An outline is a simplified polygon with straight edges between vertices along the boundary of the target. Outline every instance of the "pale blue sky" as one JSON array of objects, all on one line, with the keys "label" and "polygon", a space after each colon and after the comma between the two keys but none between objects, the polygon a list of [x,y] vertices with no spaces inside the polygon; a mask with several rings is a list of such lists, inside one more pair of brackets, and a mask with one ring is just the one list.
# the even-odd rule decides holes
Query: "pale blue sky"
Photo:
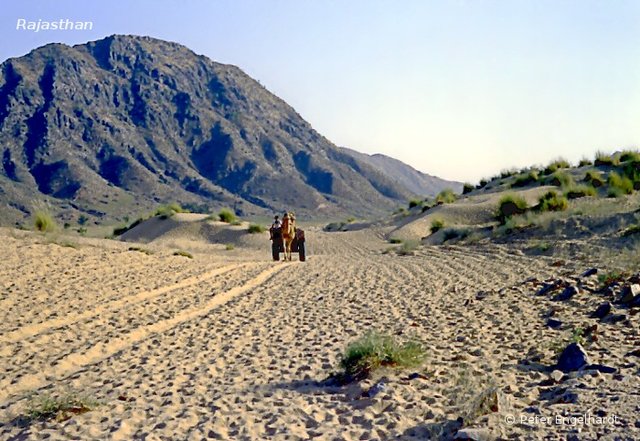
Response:
[{"label": "pale blue sky", "polygon": [[[544,163],[560,155],[574,161],[600,150],[611,151],[640,145],[640,1],[541,0],[465,1],[244,0],[39,1],[3,2],[0,18],[0,59],[22,55],[48,42],[82,43],[116,33],[146,35],[178,42],[217,61],[237,65],[291,105],[320,132],[336,144],[371,153],[379,152],[394,156],[423,171],[452,179],[475,181],[507,167]],[[63,18],[94,21],[93,32],[35,32],[15,31],[17,18],[52,20]]]}]

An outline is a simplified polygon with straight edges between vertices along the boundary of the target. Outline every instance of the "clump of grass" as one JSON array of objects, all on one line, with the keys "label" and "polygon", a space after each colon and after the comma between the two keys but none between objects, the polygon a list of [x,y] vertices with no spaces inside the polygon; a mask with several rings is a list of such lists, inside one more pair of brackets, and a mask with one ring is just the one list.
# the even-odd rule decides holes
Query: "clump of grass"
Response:
[{"label": "clump of grass", "polygon": [[626,150],[622,151],[619,157],[619,161],[621,162],[625,162],[630,161],[640,162],[640,151],[636,150]]},{"label": "clump of grass", "polygon": [[559,211],[565,211],[568,207],[568,203],[567,198],[563,196],[552,190],[541,196],[534,210],[538,212]]},{"label": "clump of grass", "polygon": [[147,249],[141,247],[133,246],[128,248],[128,251],[135,251],[148,255],[152,255],[153,253],[153,252]]},{"label": "clump of grass", "polygon": [[624,237],[629,237],[637,234],[640,233],[640,225],[633,225],[622,231],[621,236]]},{"label": "clump of grass", "polygon": [[633,188],[636,190],[640,190],[640,159],[634,159],[626,162],[623,167],[623,176],[629,179],[633,184]]},{"label": "clump of grass", "polygon": [[169,204],[163,205],[157,208],[153,216],[157,216],[163,219],[167,219],[173,216],[177,213],[181,213],[185,211],[179,204],[175,203],[171,203]]},{"label": "clump of grass", "polygon": [[584,180],[584,182],[588,183],[594,187],[595,188],[601,187],[604,186],[605,182],[603,178],[601,173],[595,170],[589,170],[588,172],[587,170]]},{"label": "clump of grass", "polygon": [[54,231],[56,228],[56,223],[55,221],[49,212],[40,210],[35,212],[34,217],[34,226],[36,230],[45,233]]},{"label": "clump of grass", "polygon": [[593,161],[592,161],[587,158],[582,158],[579,162],[578,166],[581,167],[589,166],[593,165]]},{"label": "clump of grass", "polygon": [[434,219],[431,223],[430,231],[433,234],[440,230],[445,226],[445,222],[441,219]]},{"label": "clump of grass", "polygon": [[515,188],[519,187],[523,187],[534,184],[538,183],[539,177],[537,170],[532,170],[527,173],[519,176],[515,180],[510,186]]},{"label": "clump of grass", "polygon": [[585,197],[591,197],[596,196],[596,191],[594,187],[585,185],[580,185],[578,186],[573,186],[568,188],[565,192],[565,196],[569,199],[575,199]]},{"label": "clump of grass", "polygon": [[417,207],[421,207],[423,203],[423,201],[417,199],[413,199],[409,201],[409,209],[411,209]]},{"label": "clump of grass", "polygon": [[263,233],[265,230],[266,229],[262,226],[257,224],[250,224],[248,228],[248,233],[252,234],[256,234]]},{"label": "clump of grass", "polygon": [[518,173],[518,171],[514,169],[502,169],[500,173],[500,179],[505,179],[509,177],[513,176]]},{"label": "clump of grass", "polygon": [[445,242],[456,239],[462,239],[466,238],[469,234],[469,230],[465,229],[452,228],[448,228],[444,230],[443,238],[443,242]]},{"label": "clump of grass", "polygon": [[74,415],[85,413],[98,406],[97,402],[86,397],[73,394],[67,394],[59,396],[55,396],[47,394],[39,394],[30,396],[27,402],[25,411],[26,417],[30,420],[49,420],[64,421],[70,418]]},{"label": "clump of grass", "polygon": [[387,334],[372,331],[348,345],[340,361],[340,366],[344,371],[346,381],[358,381],[369,377],[371,373],[383,367],[398,368],[416,367],[422,364],[426,357],[426,353],[421,344],[415,341],[410,341],[403,343],[398,342],[395,338]]},{"label": "clump of grass", "polygon": [[419,244],[419,242],[412,240],[405,240],[407,241],[403,241],[402,245],[397,251],[398,255],[406,256],[413,255]]},{"label": "clump of grass", "polygon": [[225,249],[225,250],[230,251],[235,249],[234,245],[232,244],[226,244]]},{"label": "clump of grass", "polygon": [[232,223],[236,221],[236,216],[234,212],[232,210],[228,209],[222,209],[218,214],[218,219],[223,222],[228,223]]},{"label": "clump of grass", "polygon": [[617,173],[613,171],[609,173],[607,181],[610,191],[611,196],[611,190],[614,190],[615,194],[630,194],[633,192],[634,188],[633,182],[627,177],[621,176]]},{"label": "clump of grass", "polygon": [[443,189],[436,197],[436,203],[439,204],[446,204],[455,202],[456,198],[456,196],[452,189]]},{"label": "clump of grass", "polygon": [[600,286],[606,287],[612,284],[624,281],[627,276],[627,274],[623,272],[617,271],[609,271],[611,272],[603,273],[598,275],[598,282],[602,285]]},{"label": "clump of grass", "polygon": [[594,162],[594,166],[615,166],[619,164],[619,160],[612,155],[599,151],[596,155]]},{"label": "clump of grass", "polygon": [[489,182],[486,178],[484,178],[480,180],[478,186],[477,184],[476,189],[481,189],[487,186]]},{"label": "clump of grass", "polygon": [[523,214],[527,211],[528,207],[526,200],[519,196],[511,194],[507,194],[500,199],[497,212],[496,217],[500,225],[504,225],[508,219],[514,216]]},{"label": "clump of grass", "polygon": [[564,171],[556,171],[550,176],[545,180],[546,183],[552,185],[560,187],[568,187],[574,185],[574,182],[572,177],[568,172]]},{"label": "clump of grass", "polygon": [[398,244],[402,243],[402,239],[396,238],[390,238],[389,241],[389,243],[394,244]]},{"label": "clump of grass", "polygon": [[468,183],[464,183],[463,185],[463,189],[462,193],[463,195],[466,194],[471,193],[475,188],[472,184]]},{"label": "clump of grass", "polygon": [[173,253],[174,256],[179,256],[186,257],[190,259],[193,259],[193,255],[190,253],[186,251],[182,250],[178,250]]},{"label": "clump of grass", "polygon": [[566,159],[562,158],[558,158],[550,163],[543,171],[544,176],[545,175],[549,175],[553,173],[554,173],[560,169],[566,168],[570,168],[571,166],[569,162]]}]

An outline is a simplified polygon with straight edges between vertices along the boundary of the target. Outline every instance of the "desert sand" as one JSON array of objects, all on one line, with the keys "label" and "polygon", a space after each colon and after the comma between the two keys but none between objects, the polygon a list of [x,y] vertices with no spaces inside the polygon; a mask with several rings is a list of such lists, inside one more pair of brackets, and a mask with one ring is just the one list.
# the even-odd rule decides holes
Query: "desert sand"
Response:
[{"label": "desert sand", "polygon": [[[573,329],[597,323],[588,316],[600,301],[589,293],[561,303],[536,293],[545,279],[577,279],[591,262],[577,260],[562,262],[543,256],[530,257],[504,246],[424,246],[405,256],[386,251],[388,230],[372,228],[349,232],[326,233],[317,228],[307,228],[308,262],[271,262],[267,233],[252,235],[187,218],[172,219],[173,227],[129,236],[144,243],[91,239],[48,239],[37,233],[0,229],[0,362],[0,439],[155,440],[347,440],[450,439],[462,426],[479,429],[471,435],[505,439],[640,439],[640,380],[637,356],[628,355],[639,346],[638,315],[627,314],[625,323],[598,323],[598,339],[587,347],[591,362],[615,367],[615,374],[586,370],[567,374],[556,383],[551,374],[558,346],[567,343]],[[377,371],[373,378],[342,387],[324,380],[337,369],[346,345],[371,329],[422,342],[428,359],[420,369]],[[24,416],[29,394],[59,394],[68,390],[98,402],[92,410],[63,421],[25,421]],[[587,414],[614,417],[616,423],[590,424],[555,423],[555,418]],[[498,401],[491,413],[477,412],[488,393]],[[550,314],[562,322],[560,329],[550,329],[545,322]],[[180,247],[193,253],[194,259],[172,255]]]}]

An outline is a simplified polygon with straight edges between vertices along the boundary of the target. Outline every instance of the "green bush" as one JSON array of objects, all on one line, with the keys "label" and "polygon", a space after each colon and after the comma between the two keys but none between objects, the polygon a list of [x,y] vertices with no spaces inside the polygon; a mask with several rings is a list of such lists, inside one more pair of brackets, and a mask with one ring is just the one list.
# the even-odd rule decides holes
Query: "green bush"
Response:
[{"label": "green bush", "polygon": [[260,225],[256,224],[250,224],[248,228],[248,233],[252,234],[256,234],[263,233],[265,230],[265,228]]},{"label": "green bush", "polygon": [[633,159],[626,162],[623,167],[623,176],[627,178],[632,181],[635,190],[640,190],[640,160]]},{"label": "green bush", "polygon": [[615,166],[619,164],[619,159],[609,154],[607,154],[603,152],[597,152],[596,157],[594,161],[594,165],[597,166]]},{"label": "green bush", "polygon": [[519,196],[511,194],[507,194],[500,199],[496,216],[498,222],[502,225],[504,225],[508,219],[514,216],[523,214],[527,211],[528,207],[526,200]]},{"label": "green bush", "polygon": [[571,187],[574,183],[573,179],[571,175],[565,171],[557,171],[546,179],[547,184],[556,186],[561,187]]},{"label": "green bush", "polygon": [[575,199],[590,196],[588,197],[596,196],[596,191],[594,187],[585,185],[580,185],[578,186],[573,186],[569,188],[565,191],[565,196],[569,199]]},{"label": "green bush", "polygon": [[457,239],[462,239],[466,238],[469,234],[469,230],[465,229],[450,228],[446,228],[444,231],[443,236],[443,242],[446,242],[450,240]]},{"label": "green bush", "polygon": [[619,162],[626,162],[631,161],[640,162],[640,152],[636,150],[625,150],[620,154],[619,158]]},{"label": "green bush", "polygon": [[590,160],[586,158],[584,158],[580,160],[578,166],[581,167],[589,166],[593,165],[593,162]]},{"label": "green bush", "polygon": [[509,177],[513,176],[518,173],[517,170],[513,169],[505,169],[500,172],[500,179],[505,179]]},{"label": "green bush", "polygon": [[394,244],[400,244],[402,243],[402,239],[396,238],[390,238],[389,241],[389,243]]},{"label": "green bush", "polygon": [[568,203],[567,198],[563,196],[554,191],[550,191],[541,196],[537,204],[535,210],[539,212],[556,211],[565,211],[568,207]]},{"label": "green bush", "polygon": [[341,359],[340,364],[347,381],[358,381],[369,377],[372,372],[382,367],[399,368],[420,366],[426,358],[426,353],[421,344],[412,340],[401,344],[393,336],[376,332],[370,332],[348,345]]},{"label": "green bush", "polygon": [[518,176],[512,184],[511,187],[517,188],[519,187],[523,187],[537,183],[539,178],[538,171],[533,170],[525,174]]},{"label": "green bush", "polygon": [[476,188],[471,184],[469,183],[464,183],[463,186],[463,190],[462,195],[470,193]]},{"label": "green bush", "polygon": [[420,206],[422,206],[423,202],[420,200],[414,199],[409,201],[409,209]]},{"label": "green bush", "polygon": [[436,203],[441,204],[446,204],[455,202],[456,198],[456,196],[452,189],[443,189],[436,197]]},{"label": "green bush", "polygon": [[569,162],[566,159],[560,158],[556,160],[555,160],[548,165],[544,170],[543,173],[545,175],[550,175],[550,174],[554,173],[560,169],[566,168],[570,168],[571,166]]},{"label": "green bush", "polygon": [[640,233],[640,225],[633,225],[628,228],[621,233],[622,237],[628,237]]},{"label": "green bush", "polygon": [[218,213],[218,217],[220,221],[227,223],[232,223],[236,221],[236,216],[234,212],[232,210],[228,209],[223,209]]},{"label": "green bush", "polygon": [[590,170],[586,172],[586,177],[585,175],[584,181],[596,188],[604,186],[605,182],[603,178],[601,173],[595,170]]},{"label": "green bush", "polygon": [[445,225],[444,221],[441,219],[434,219],[431,223],[431,227],[430,229],[432,234],[435,233],[444,227]]},{"label": "green bush", "polygon": [[230,251],[235,249],[233,248],[235,248],[233,244],[228,244],[225,246],[225,250]]},{"label": "green bush", "polygon": [[175,203],[171,203],[169,204],[163,205],[159,207],[155,211],[153,216],[157,216],[163,219],[167,219],[171,217],[177,213],[181,213],[184,212],[183,208],[179,204]]},{"label": "green bush", "polygon": [[34,215],[34,226],[36,230],[45,233],[54,231],[56,228],[56,223],[51,214],[46,211],[36,211]]},{"label": "green bush", "polygon": [[623,194],[631,194],[634,189],[634,185],[632,181],[628,177],[624,176],[624,177],[613,171],[610,172],[607,180],[610,190],[615,189],[619,190]]}]

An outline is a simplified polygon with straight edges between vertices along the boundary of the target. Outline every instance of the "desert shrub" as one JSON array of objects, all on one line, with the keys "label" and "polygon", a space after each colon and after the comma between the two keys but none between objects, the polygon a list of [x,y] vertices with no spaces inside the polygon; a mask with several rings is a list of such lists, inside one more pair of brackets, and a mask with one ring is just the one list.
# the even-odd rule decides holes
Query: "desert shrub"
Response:
[{"label": "desert shrub", "polygon": [[469,183],[464,183],[463,186],[463,190],[462,195],[470,193],[476,188],[471,184]]},{"label": "desert shrub", "polygon": [[56,223],[50,213],[46,211],[39,211],[41,210],[35,212],[34,217],[34,226],[36,230],[45,233],[54,231],[56,228]]},{"label": "desert shrub", "polygon": [[410,240],[407,240],[403,241],[401,246],[397,251],[398,254],[402,256],[406,256],[413,255],[419,244],[419,242],[418,241]]},{"label": "desert shrub", "polygon": [[89,218],[85,215],[80,215],[77,221],[78,224],[82,226],[86,224],[88,222]]},{"label": "desert shrub", "polygon": [[518,176],[515,180],[511,185],[511,187],[523,187],[537,183],[539,178],[538,171],[533,170],[525,174]]},{"label": "desert shrub", "polygon": [[596,166],[614,166],[619,164],[619,162],[617,158],[612,155],[604,153],[599,151],[596,155],[594,162],[595,167]]},{"label": "desert shrub", "polygon": [[500,173],[500,179],[505,179],[509,177],[513,176],[518,173],[518,171],[514,169],[502,169]]},{"label": "desert shrub", "polygon": [[593,165],[593,162],[590,160],[586,158],[582,158],[579,162],[578,166],[581,167],[589,166]]},{"label": "desert shrub", "polygon": [[477,187],[475,188],[480,189],[481,189],[485,187],[489,182],[486,178],[482,178],[484,179],[481,179]]},{"label": "desert shrub", "polygon": [[225,246],[225,250],[230,251],[235,249],[234,245],[232,244],[228,244]]},{"label": "desert shrub", "polygon": [[145,220],[144,218],[139,218],[136,220],[128,226],[126,226],[118,227],[114,228],[113,233],[114,236],[119,236],[132,229],[137,226]]},{"label": "desert shrub", "polygon": [[263,233],[265,230],[266,229],[262,226],[257,224],[250,224],[248,228],[248,233],[252,234],[256,234]]},{"label": "desert shrub", "polygon": [[414,199],[409,201],[409,209],[417,207],[422,205],[423,203],[422,201],[417,199]]},{"label": "desert shrub", "polygon": [[441,204],[453,203],[456,199],[456,196],[452,189],[443,189],[436,197],[436,203]]},{"label": "desert shrub", "polygon": [[610,189],[615,189],[619,190],[623,194],[631,194],[634,189],[634,184],[629,178],[625,176],[621,176],[613,171],[609,173],[607,181]]},{"label": "desert shrub", "polygon": [[563,196],[554,191],[550,191],[541,196],[535,208],[536,212],[558,211],[562,211],[568,209],[568,203],[567,198]]},{"label": "desert shrub", "polygon": [[640,190],[640,160],[633,159],[626,162],[623,167],[622,172],[624,177],[628,178],[633,184],[634,190]]},{"label": "desert shrub", "polygon": [[458,239],[462,239],[466,238],[469,234],[469,230],[465,229],[452,228],[448,228],[444,230],[443,235],[443,242],[446,242],[450,240]]},{"label": "desert shrub", "polygon": [[570,168],[571,166],[569,162],[566,159],[562,158],[558,158],[550,163],[543,171],[544,176],[545,175],[549,175],[553,173],[554,173],[560,169],[566,168]]},{"label": "desert shrub", "polygon": [[565,192],[565,196],[569,199],[575,199],[589,196],[591,197],[596,195],[596,191],[594,187],[586,185],[580,185],[578,186],[573,186],[568,188]]},{"label": "desert shrub", "polygon": [[605,273],[599,274],[597,278],[602,287],[608,286],[614,283],[618,283],[623,281],[629,275],[624,272],[616,271],[612,271]]},{"label": "desert shrub", "polygon": [[573,179],[571,175],[565,171],[556,171],[544,181],[548,184],[560,187],[568,187],[574,184]]},{"label": "desert shrub", "polygon": [[174,256],[179,256],[186,257],[190,259],[193,259],[193,255],[190,253],[186,251],[182,250],[178,250],[173,253]]},{"label": "desert shrub", "polygon": [[624,162],[631,161],[640,162],[640,152],[636,150],[625,150],[620,154],[619,159],[620,162]]},{"label": "desert shrub", "polygon": [[445,224],[443,220],[441,219],[434,219],[431,223],[431,225],[430,230],[432,234],[435,233],[444,227]]},{"label": "desert shrub", "polygon": [[402,240],[398,238],[390,238],[389,241],[389,243],[394,244],[398,244],[402,243]]},{"label": "desert shrub", "polygon": [[510,218],[516,215],[520,215],[525,213],[528,207],[526,200],[519,196],[511,194],[507,194],[500,199],[496,216],[498,221],[502,226]]},{"label": "desert shrub", "polygon": [[605,182],[603,178],[601,173],[595,170],[588,170],[585,175],[584,182],[590,183],[593,187],[597,188],[603,186],[604,186]]},{"label": "desert shrub", "polygon": [[155,212],[154,211],[154,216],[158,216],[162,219],[167,219],[171,217],[177,213],[185,212],[180,205],[176,203],[171,203],[169,204],[163,205],[157,208]]},{"label": "desert shrub", "polygon": [[147,249],[141,247],[133,246],[128,248],[128,251],[135,251],[148,255],[152,255],[153,253],[153,252]]},{"label": "desert shrub", "polygon": [[422,364],[426,357],[426,353],[421,344],[415,341],[408,341],[404,343],[398,342],[393,336],[373,331],[348,345],[340,361],[340,366],[344,371],[344,375],[348,381],[358,381],[366,378],[377,369],[385,367],[395,368],[416,367]]},{"label": "desert shrub", "polygon": [[56,397],[46,394],[32,395],[27,401],[25,410],[26,416],[29,420],[48,420],[65,421],[75,414],[81,414],[89,411],[98,406],[97,402],[86,397],[73,394],[68,394]]},{"label": "desert shrub", "polygon": [[236,222],[236,216],[235,214],[232,210],[228,209],[222,209],[218,214],[218,219],[223,222],[227,223],[231,223]]}]

